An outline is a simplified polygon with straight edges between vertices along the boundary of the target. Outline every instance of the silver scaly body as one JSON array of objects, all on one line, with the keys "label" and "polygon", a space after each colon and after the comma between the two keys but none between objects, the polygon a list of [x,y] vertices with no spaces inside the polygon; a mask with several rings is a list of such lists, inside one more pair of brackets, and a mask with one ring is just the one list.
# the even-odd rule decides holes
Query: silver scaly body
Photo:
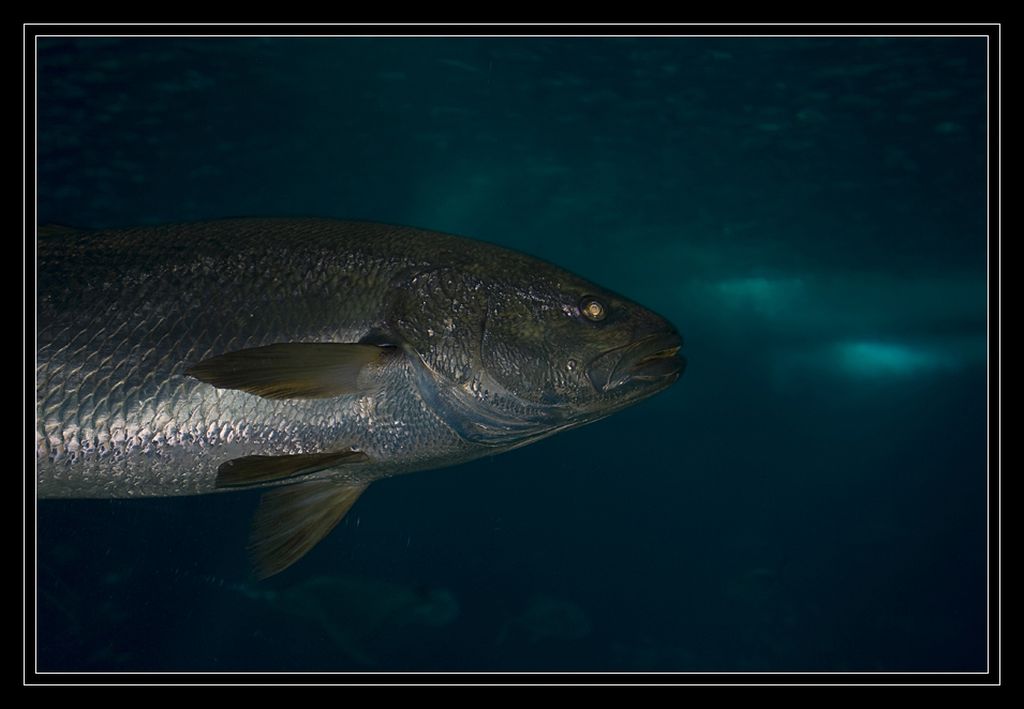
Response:
[{"label": "silver scaly body", "polygon": [[372,462],[348,465],[340,474],[355,482],[458,462],[487,452],[462,440],[425,404],[419,394],[412,360],[396,359],[383,378],[387,385],[365,394],[319,400],[270,400],[237,390],[218,389],[185,374],[186,367],[217,353],[283,342],[357,342],[371,331],[396,278],[422,267],[429,253],[445,249],[452,237],[410,229],[319,220],[227,220],[202,224],[95,233],[59,232],[40,235],[38,251],[38,299],[36,460],[39,497],[107,498],[186,495],[213,492],[219,463],[243,456],[323,452],[350,445],[366,452]]}]

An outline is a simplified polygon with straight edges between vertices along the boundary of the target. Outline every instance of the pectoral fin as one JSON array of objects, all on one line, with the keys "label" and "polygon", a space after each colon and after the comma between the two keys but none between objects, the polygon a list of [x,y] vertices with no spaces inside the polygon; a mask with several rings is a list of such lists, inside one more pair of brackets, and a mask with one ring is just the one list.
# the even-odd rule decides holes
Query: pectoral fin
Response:
[{"label": "pectoral fin", "polygon": [[257,577],[262,580],[283,571],[303,556],[334,528],[369,484],[348,484],[327,480],[314,480],[277,488],[263,495],[253,523],[249,548]]},{"label": "pectoral fin", "polygon": [[360,374],[366,367],[394,349],[375,345],[340,343],[280,343],[265,346],[234,351],[203,360],[188,369],[187,374],[216,387],[244,391],[271,399],[308,398],[327,398],[357,393],[365,389],[365,380],[360,383]]},{"label": "pectoral fin", "polygon": [[233,487],[257,485],[278,480],[305,475],[336,466],[346,464],[365,462],[369,458],[364,452],[349,450],[325,453],[272,456],[251,455],[226,461],[218,467],[216,482],[217,487]]}]

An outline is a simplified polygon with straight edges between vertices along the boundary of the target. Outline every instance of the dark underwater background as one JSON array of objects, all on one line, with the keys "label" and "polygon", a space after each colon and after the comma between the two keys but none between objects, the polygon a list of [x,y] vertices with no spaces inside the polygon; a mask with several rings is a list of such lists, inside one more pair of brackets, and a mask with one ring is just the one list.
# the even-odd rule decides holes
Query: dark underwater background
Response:
[{"label": "dark underwater background", "polygon": [[603,421],[491,459],[375,483],[333,533],[297,565],[265,582],[251,581],[244,548],[258,492],[148,500],[45,500],[38,502],[38,670],[891,671],[985,670],[986,654],[986,45],[980,38],[151,38],[38,40],[38,222],[106,228],[238,216],[323,216],[407,224],[489,240],[551,260],[666,315],[686,336],[687,373],[670,390]]}]

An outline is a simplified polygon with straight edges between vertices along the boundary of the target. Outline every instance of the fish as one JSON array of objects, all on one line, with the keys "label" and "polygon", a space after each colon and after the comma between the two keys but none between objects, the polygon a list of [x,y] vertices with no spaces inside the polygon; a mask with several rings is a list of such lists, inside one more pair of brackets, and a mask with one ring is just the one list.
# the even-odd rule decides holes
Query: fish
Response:
[{"label": "fish", "polygon": [[685,370],[682,335],[665,317],[544,260],[485,242],[412,227],[328,219],[252,218],[108,230],[82,230],[50,224],[36,229],[36,492],[38,498],[124,498],[191,495],[250,489],[263,489],[252,524],[249,545],[255,576],[265,579],[293,565],[333,529],[372,482],[392,476],[458,464],[508,451],[595,421],[667,389]]}]

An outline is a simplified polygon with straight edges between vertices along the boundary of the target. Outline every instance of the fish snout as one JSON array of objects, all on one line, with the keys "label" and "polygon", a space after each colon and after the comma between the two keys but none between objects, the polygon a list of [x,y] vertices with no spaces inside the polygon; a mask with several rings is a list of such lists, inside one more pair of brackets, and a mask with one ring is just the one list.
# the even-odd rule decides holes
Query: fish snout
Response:
[{"label": "fish snout", "polygon": [[630,378],[640,381],[655,381],[667,377],[680,375],[686,367],[686,359],[679,354],[683,344],[683,338],[674,329],[671,333],[649,336],[635,343],[624,355],[616,370],[628,373]]},{"label": "fish snout", "polygon": [[673,327],[668,330],[645,335],[626,345],[604,352],[592,361],[588,367],[587,373],[593,386],[600,392],[605,393],[629,383],[653,385],[660,388],[674,382],[686,368],[686,359],[679,354],[684,342],[682,337]]}]

